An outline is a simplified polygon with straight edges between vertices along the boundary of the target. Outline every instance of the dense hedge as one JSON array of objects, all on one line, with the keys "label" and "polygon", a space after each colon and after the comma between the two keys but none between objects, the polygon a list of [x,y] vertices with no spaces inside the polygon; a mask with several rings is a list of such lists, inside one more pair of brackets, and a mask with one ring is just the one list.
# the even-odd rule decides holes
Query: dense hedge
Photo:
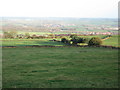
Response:
[{"label": "dense hedge", "polygon": [[[70,38],[72,39],[69,40],[65,38],[63,38],[62,37],[61,42],[69,44],[77,45],[79,43],[88,43],[89,42],[89,38],[81,37],[79,37],[75,35],[71,35]],[[71,42],[72,42],[72,43],[71,44]]]},{"label": "dense hedge", "polygon": [[94,46],[101,45],[102,44],[102,40],[98,37],[93,37],[93,39],[92,37],[88,43],[89,46]]},{"label": "dense hedge", "polygon": [[83,37],[79,37],[75,35],[71,35],[70,38],[72,39],[68,40],[66,38],[62,38],[61,41],[62,42],[67,44],[71,44],[72,41],[72,45],[77,45],[79,43],[85,43],[89,45],[90,46],[98,46],[102,44],[102,40],[98,37],[94,37],[90,39],[88,38]]}]

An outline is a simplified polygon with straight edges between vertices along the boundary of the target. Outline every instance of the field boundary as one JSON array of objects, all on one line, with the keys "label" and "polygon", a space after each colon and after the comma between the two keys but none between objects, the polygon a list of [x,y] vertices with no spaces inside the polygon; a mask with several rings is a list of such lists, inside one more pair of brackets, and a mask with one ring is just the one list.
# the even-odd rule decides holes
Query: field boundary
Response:
[{"label": "field boundary", "polygon": [[38,47],[43,48],[44,46],[44,48],[48,47],[52,48],[50,47],[100,47],[107,48],[116,49],[120,49],[120,47],[110,46],[100,45],[102,46],[89,46],[85,45],[79,46],[80,45],[72,46],[73,45],[69,46],[54,46],[46,45],[42,46],[38,45],[33,45],[29,46],[1,46],[0,48],[12,48],[25,47],[25,48]]},{"label": "field boundary", "polygon": [[108,39],[112,37],[107,37],[101,40],[103,40],[103,41]]}]

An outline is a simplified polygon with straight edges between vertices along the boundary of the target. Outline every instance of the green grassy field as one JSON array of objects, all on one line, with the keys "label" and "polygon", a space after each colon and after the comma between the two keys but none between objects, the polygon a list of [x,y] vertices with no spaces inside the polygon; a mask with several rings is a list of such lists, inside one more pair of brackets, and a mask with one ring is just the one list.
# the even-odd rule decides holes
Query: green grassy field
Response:
[{"label": "green grassy field", "polygon": [[51,47],[37,48],[26,48],[20,47],[18,48],[3,48],[2,52],[3,56],[2,58],[3,66],[3,88],[118,88],[118,50],[105,48],[90,48],[86,47],[82,48],[78,47],[57,47],[49,48]]},{"label": "green grassy field", "polygon": [[4,41],[3,39],[2,46],[25,46],[38,45],[42,46],[46,45],[51,46],[61,46],[66,45],[64,43],[60,42],[48,41],[53,39],[5,39]]},{"label": "green grassy field", "polygon": [[[52,38],[50,39],[1,39],[2,41],[2,46],[23,46],[38,45],[43,46],[43,45],[58,46],[64,46],[65,44],[64,43],[51,41],[49,41],[53,39]],[[118,37],[120,36],[116,35],[113,35],[113,36],[105,40],[103,40],[103,44],[101,45],[114,46],[119,47],[120,46],[118,42]],[[95,36],[79,36],[82,37],[88,37],[86,38],[98,37],[102,38],[106,36],[104,35],[97,35]],[[60,41],[61,39],[60,38],[56,39]]]},{"label": "green grassy field", "polygon": [[110,38],[103,41],[103,45],[113,46],[120,47],[120,43],[119,45],[118,40],[120,37],[120,36],[115,35],[111,37]]},{"label": "green grassy field", "polygon": [[[2,48],[0,48],[0,90],[2,87]],[[1,46],[1,42],[0,40],[0,44]]]}]

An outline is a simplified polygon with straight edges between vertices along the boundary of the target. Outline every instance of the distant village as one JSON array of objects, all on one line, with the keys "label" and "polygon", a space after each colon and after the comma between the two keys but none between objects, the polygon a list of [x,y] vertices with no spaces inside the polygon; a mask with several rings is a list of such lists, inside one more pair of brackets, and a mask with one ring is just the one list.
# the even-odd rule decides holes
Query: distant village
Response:
[{"label": "distant village", "polygon": [[[93,25],[89,20],[89,23],[84,23],[84,19],[81,23],[76,23],[76,21],[73,22],[73,21],[66,22],[62,21],[57,21],[53,20],[49,21],[44,20],[40,22],[38,19],[38,21],[36,20],[23,20],[25,19],[21,20],[12,19],[8,20],[6,18],[3,22],[2,20],[3,25],[2,23],[2,29],[0,33],[0,37],[2,38],[3,37],[3,33],[2,32],[10,31],[14,30],[12,31],[23,32],[29,32],[27,33],[34,32],[32,33],[36,32],[41,32],[45,34],[38,34],[36,33],[36,36],[49,36],[49,35],[45,33],[54,34],[56,36],[69,36],[70,34],[85,35],[115,35],[119,34],[119,30],[116,22],[112,21],[110,23],[112,24],[107,24],[107,20],[106,22],[102,24],[103,23],[99,24],[99,23],[95,21]],[[23,36],[21,33],[20,36]]]}]

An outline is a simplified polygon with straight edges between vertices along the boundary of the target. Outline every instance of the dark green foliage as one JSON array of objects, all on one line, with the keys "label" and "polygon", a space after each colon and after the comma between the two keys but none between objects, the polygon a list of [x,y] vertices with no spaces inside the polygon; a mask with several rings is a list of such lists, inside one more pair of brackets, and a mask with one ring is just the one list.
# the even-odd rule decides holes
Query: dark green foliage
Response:
[{"label": "dark green foliage", "polygon": [[90,38],[80,37],[74,37],[76,38],[72,38],[71,41],[74,43],[72,44],[83,43],[88,43],[89,39]]},{"label": "dark green foliage", "polygon": [[71,45],[70,41],[71,42],[70,40],[66,40],[66,42],[65,43],[69,45],[70,43]]},{"label": "dark green foliage", "polygon": [[102,40],[98,37],[93,37],[93,39],[92,37],[88,43],[89,46],[94,46],[101,45],[102,44]]},{"label": "dark green foliage", "polygon": [[87,43],[89,40],[89,38],[87,38],[79,37],[78,43]]},{"label": "dark green foliage", "polygon": [[71,43],[70,44],[71,41],[65,38],[62,38],[61,41],[63,43],[70,45]]},{"label": "dark green foliage", "polygon": [[61,42],[66,43],[67,38],[66,40],[66,38],[63,38],[62,37]]},{"label": "dark green foliage", "polygon": [[71,41],[74,43],[72,44],[77,44],[79,41],[79,37],[74,37],[76,38],[72,38]]}]

